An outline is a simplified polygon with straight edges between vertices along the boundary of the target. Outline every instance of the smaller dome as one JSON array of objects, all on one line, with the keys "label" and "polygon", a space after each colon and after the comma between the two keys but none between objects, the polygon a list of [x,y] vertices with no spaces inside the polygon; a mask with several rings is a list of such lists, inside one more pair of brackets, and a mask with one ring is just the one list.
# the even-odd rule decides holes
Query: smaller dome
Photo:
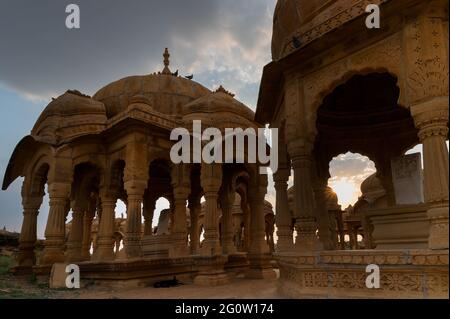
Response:
[{"label": "smaller dome", "polygon": [[87,134],[98,133],[103,129],[106,123],[106,113],[104,104],[93,99],[86,95],[74,90],[70,90],[52,101],[48,105],[41,114],[33,128],[31,135],[40,141],[56,144],[64,140]]},{"label": "smaller dome", "polygon": [[386,193],[386,192],[379,178],[378,178],[376,173],[374,173],[365,180],[362,182],[361,187],[362,198],[366,200],[370,203],[374,202],[377,199],[387,194]]},{"label": "smaller dome", "polygon": [[341,206],[338,203],[338,197],[337,195],[331,187],[327,186],[325,192],[325,198],[328,211],[329,210],[341,210]]},{"label": "smaller dome", "polygon": [[221,87],[216,91],[206,95],[186,105],[183,109],[183,118],[185,122],[191,122],[194,120],[201,120],[210,125],[213,125],[220,128],[225,128],[240,127],[244,128],[251,127],[256,128],[257,126],[254,122],[254,112],[242,103],[236,100],[233,95]]}]

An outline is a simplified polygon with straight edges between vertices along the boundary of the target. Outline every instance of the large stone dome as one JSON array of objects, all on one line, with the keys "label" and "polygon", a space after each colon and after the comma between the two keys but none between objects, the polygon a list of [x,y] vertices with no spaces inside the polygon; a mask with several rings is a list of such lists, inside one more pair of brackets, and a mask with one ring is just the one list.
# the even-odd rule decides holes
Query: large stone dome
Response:
[{"label": "large stone dome", "polygon": [[96,93],[93,98],[105,104],[108,118],[110,118],[124,111],[131,102],[134,97],[144,97],[153,108],[159,112],[169,115],[181,114],[182,106],[211,92],[199,83],[181,77],[168,74],[159,74],[155,74],[140,76],[132,76],[121,79],[105,86]]},{"label": "large stone dome", "polygon": [[166,47],[164,54],[164,68],[162,72],[140,76],[132,76],[121,79],[105,86],[96,93],[93,98],[105,104],[108,119],[126,110],[130,104],[137,100],[148,105],[154,110],[163,114],[170,115],[181,115],[183,106],[212,92],[200,84],[191,80],[178,76],[178,72],[172,73],[169,68],[170,61],[169,60],[170,54]]},{"label": "large stone dome", "polygon": [[303,45],[338,27],[348,19],[351,19],[361,11],[359,7],[344,15],[343,12],[352,7],[360,1],[348,0],[278,0],[274,16],[272,47],[272,54],[273,60],[278,60],[284,57],[290,53],[295,49],[293,45],[293,37],[298,38],[300,44]]}]

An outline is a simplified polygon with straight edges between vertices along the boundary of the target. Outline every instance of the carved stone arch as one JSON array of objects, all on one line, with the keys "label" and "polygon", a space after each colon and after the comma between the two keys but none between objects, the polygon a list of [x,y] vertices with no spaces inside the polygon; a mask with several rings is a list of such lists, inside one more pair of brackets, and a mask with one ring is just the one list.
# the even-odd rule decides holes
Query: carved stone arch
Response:
[{"label": "carved stone arch", "polygon": [[53,153],[51,146],[42,147],[34,154],[29,163],[30,163],[26,169],[25,178],[25,182],[23,192],[26,192],[22,195],[37,196],[43,196],[45,191],[44,189],[48,179],[50,171],[53,165],[52,157]]},{"label": "carved stone arch", "polygon": [[170,150],[154,147],[149,147],[148,152],[148,156],[149,164],[150,164],[156,160],[164,160],[172,165],[172,162],[170,156]]},{"label": "carved stone arch", "polygon": [[399,70],[393,71],[386,67],[380,66],[375,66],[373,67],[366,67],[358,69],[337,68],[335,69],[331,68],[326,72],[328,76],[318,76],[310,85],[307,80],[305,86],[304,100],[306,107],[306,117],[308,120],[306,123],[308,133],[312,138],[317,134],[316,125],[317,117],[317,113],[325,98],[334,92],[334,90],[340,86],[345,84],[356,75],[367,76],[365,75],[387,73],[397,80],[396,86],[398,87],[400,95],[398,101],[398,105],[407,109],[407,104],[405,99],[404,80],[402,80],[402,84],[399,83],[399,79],[402,78]]}]

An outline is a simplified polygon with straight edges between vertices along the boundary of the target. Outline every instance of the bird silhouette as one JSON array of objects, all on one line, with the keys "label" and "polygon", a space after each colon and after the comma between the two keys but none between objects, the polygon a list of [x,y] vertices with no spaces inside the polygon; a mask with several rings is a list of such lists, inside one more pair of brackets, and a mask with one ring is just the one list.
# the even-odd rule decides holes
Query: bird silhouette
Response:
[{"label": "bird silhouette", "polygon": [[188,79],[191,80],[195,77],[192,75],[189,75],[187,76],[184,77]]},{"label": "bird silhouette", "polygon": [[302,45],[301,40],[294,36],[292,40],[293,46],[297,49],[301,47]]},{"label": "bird silhouette", "polygon": [[179,73],[179,70],[178,70],[174,73],[171,74],[176,77],[177,77]]}]

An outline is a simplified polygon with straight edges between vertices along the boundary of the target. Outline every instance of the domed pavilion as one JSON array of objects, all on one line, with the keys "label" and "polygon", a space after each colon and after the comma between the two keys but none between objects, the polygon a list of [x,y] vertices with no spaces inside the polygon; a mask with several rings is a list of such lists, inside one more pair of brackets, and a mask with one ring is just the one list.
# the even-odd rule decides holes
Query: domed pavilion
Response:
[{"label": "domed pavilion", "polygon": [[[213,91],[190,79],[179,76],[169,70],[169,54],[166,48],[164,55],[164,70],[155,74],[127,77],[107,85],[90,97],[72,89],[50,102],[39,117],[30,134],[20,141],[11,157],[3,182],[3,190],[19,177],[23,177],[22,198],[24,213],[16,271],[23,272],[33,270],[39,274],[49,274],[54,263],[76,263],[80,266],[82,277],[107,282],[113,279],[135,282],[140,281],[149,282],[175,276],[195,278],[196,282],[214,285],[228,281],[227,262],[238,252],[246,275],[253,278],[262,278],[274,275],[270,262],[269,247],[265,238],[266,226],[264,200],[267,184],[267,176],[259,174],[259,164],[249,163],[173,164],[170,156],[171,148],[176,143],[169,138],[174,128],[185,128],[191,132],[193,120],[201,120],[203,128],[214,127],[223,131],[227,128],[257,129],[261,126],[254,119],[254,113],[222,87]],[[169,201],[172,216],[170,233],[158,236],[151,229],[156,200],[163,197]],[[245,232],[250,237],[245,249],[235,249],[232,209],[238,193],[240,206],[245,208]],[[45,233],[45,247],[38,261],[35,256],[37,218],[45,193],[45,184],[48,190],[50,208]],[[123,253],[115,254],[115,210],[118,199],[126,204],[126,222],[124,227]],[[200,219],[202,197],[204,208],[203,220],[204,240],[200,248],[198,224],[193,221]],[[92,242],[92,223],[95,217],[97,224],[93,255],[88,252]],[[71,219],[70,234],[65,236],[67,219]],[[219,208],[221,212],[221,236],[219,236]]]}]

